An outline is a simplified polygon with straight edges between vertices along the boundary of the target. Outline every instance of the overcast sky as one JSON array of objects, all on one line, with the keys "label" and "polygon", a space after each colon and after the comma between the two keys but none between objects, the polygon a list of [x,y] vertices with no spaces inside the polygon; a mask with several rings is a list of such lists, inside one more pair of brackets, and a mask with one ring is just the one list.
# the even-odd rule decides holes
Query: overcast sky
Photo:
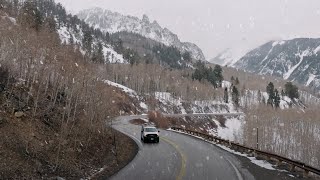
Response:
[{"label": "overcast sky", "polygon": [[182,41],[187,41],[195,43],[201,48],[208,59],[215,57],[220,52],[227,48],[240,49],[244,49],[253,48],[270,40],[288,39],[296,37],[320,37],[320,0],[55,0],[66,6],[68,11],[75,13],[82,9],[86,9],[92,7],[100,7],[121,13],[127,15],[137,16],[141,18],[143,14],[148,15],[151,21],[157,20],[162,27],[166,27],[178,35]]}]

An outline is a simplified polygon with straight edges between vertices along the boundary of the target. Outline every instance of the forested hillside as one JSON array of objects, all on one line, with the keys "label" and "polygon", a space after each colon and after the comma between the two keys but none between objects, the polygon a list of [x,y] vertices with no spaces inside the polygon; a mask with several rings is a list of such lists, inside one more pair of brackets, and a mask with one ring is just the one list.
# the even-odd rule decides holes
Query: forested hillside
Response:
[{"label": "forested hillside", "polygon": [[[95,70],[100,68],[88,56],[84,56],[76,46],[63,45],[55,28],[59,26],[51,16],[42,16],[37,7],[37,3],[28,1],[21,4],[16,1],[1,1],[0,20],[0,129],[0,179],[47,179],[59,176],[71,179],[76,179],[88,177],[107,164],[111,167],[104,172],[107,177],[114,173],[126,164],[135,155],[136,145],[128,138],[112,130],[110,124],[110,119],[118,114],[119,110],[125,110],[129,113],[135,110],[127,96],[99,80],[99,75]],[[49,3],[48,7],[51,7],[49,1],[38,1],[39,4]],[[51,11],[56,11],[60,6],[54,6]],[[56,18],[63,18],[57,15]]]}]

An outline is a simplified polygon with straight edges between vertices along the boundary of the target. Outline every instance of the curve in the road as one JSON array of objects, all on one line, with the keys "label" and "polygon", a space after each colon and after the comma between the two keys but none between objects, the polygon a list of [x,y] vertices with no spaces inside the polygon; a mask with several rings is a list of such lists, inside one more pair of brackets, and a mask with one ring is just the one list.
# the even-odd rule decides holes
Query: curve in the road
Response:
[{"label": "curve in the road", "polygon": [[176,180],[182,180],[183,176],[185,175],[186,169],[186,157],[185,155],[176,144],[168,139],[167,139],[163,137],[161,137],[161,140],[163,140],[172,145],[179,153],[181,157],[181,168],[179,173],[177,177],[176,176]]},{"label": "curve in the road", "polygon": [[115,124],[114,128],[124,133],[133,139],[137,143],[139,147],[139,151],[133,161],[131,162],[123,169],[115,175],[110,178],[111,179],[119,180],[128,179],[137,179],[141,180],[148,179],[161,179],[176,179],[181,171],[181,163],[182,159],[180,154],[175,148],[175,147],[165,141],[160,140],[159,144],[141,143],[140,138],[140,133],[141,127],[132,125],[127,122],[131,118],[127,117],[118,122],[120,124]]},{"label": "curve in the road", "polygon": [[130,116],[126,117],[119,117],[116,123],[113,127],[131,137],[139,145],[139,151],[133,161],[131,162],[123,169],[115,175],[110,178],[114,180],[133,179],[145,180],[156,179],[174,180],[175,179],[183,180],[196,179],[207,180],[216,179],[222,180],[226,179],[231,180],[244,180],[264,179],[268,180],[281,179],[290,179],[287,174],[281,175],[278,173],[270,172],[251,163],[214,145],[187,135],[164,130],[161,131],[159,144],[149,144],[141,143],[140,138],[140,133],[141,127],[129,123],[129,120],[139,118],[146,118],[146,116]]}]

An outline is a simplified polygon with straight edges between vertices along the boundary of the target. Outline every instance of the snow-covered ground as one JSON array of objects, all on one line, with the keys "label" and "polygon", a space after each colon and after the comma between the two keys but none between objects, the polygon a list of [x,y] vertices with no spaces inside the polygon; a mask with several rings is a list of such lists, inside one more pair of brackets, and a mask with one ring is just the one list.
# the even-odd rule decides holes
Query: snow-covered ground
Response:
[{"label": "snow-covered ground", "polygon": [[288,79],[291,75],[300,65],[303,61],[305,56],[308,56],[312,54],[308,48],[307,50],[306,50],[299,54],[297,54],[295,55],[300,57],[300,59],[299,63],[298,63],[292,67],[289,67],[289,68],[288,72],[283,75],[284,80],[285,79]]},{"label": "snow-covered ground", "polygon": [[[170,93],[166,92],[155,92],[155,98],[160,101],[163,105],[173,107],[175,107],[179,108],[181,114],[186,114],[186,111],[182,104],[182,102],[180,98],[177,98],[179,99],[173,97]],[[164,109],[168,111],[166,112],[169,113],[175,114],[166,108]]]},{"label": "snow-covered ground", "polygon": [[[161,102],[160,108],[162,112],[170,114],[201,114],[224,113],[237,113],[241,112],[235,107],[233,103],[225,103],[218,100],[199,101],[187,102],[183,103],[184,101],[180,98],[174,98],[170,93],[166,92],[157,92],[154,97]],[[236,117],[226,117],[225,121],[222,125],[216,118],[206,118],[206,119],[199,128],[208,132],[212,134],[232,141],[237,140],[238,142],[242,142],[242,134],[244,120],[244,116],[238,116]],[[211,120],[216,124],[217,128],[214,128],[205,122],[207,122]],[[223,85],[228,87],[232,84],[224,82]],[[192,121],[200,121],[195,119]],[[193,123],[197,124],[196,122]]]},{"label": "snow-covered ground", "polygon": [[[267,93],[267,92],[259,92],[255,90],[245,90],[245,94],[240,97],[240,105],[244,107],[253,107],[258,105],[261,103],[267,104],[267,103],[269,96]],[[305,106],[298,100],[296,99],[295,101],[297,102],[293,102],[288,96],[284,96],[280,95],[280,109],[287,109],[291,106],[295,106],[301,108],[302,110]],[[314,97],[313,96],[313,101],[314,101],[318,98]],[[307,95],[309,93],[307,93],[303,95]],[[260,95],[258,94],[260,93]]]},{"label": "snow-covered ground", "polygon": [[242,131],[243,127],[242,127],[244,122],[243,119],[238,117],[239,118],[230,118],[226,119],[225,126],[225,127],[222,126],[220,122],[214,119],[213,120],[217,125],[218,126],[216,132],[217,130],[217,136],[227,140],[234,141],[242,135]]},{"label": "snow-covered ground", "polygon": [[149,109],[147,104],[141,100],[143,100],[143,98],[137,94],[134,90],[120,84],[113,82],[109,80],[103,80],[104,83],[117,88],[124,92],[129,96],[138,100],[139,102],[139,104],[137,105],[141,106],[138,108],[141,109],[143,113],[144,113],[148,112],[148,108]]},{"label": "snow-covered ground", "polygon": [[104,80],[103,82],[111,86],[112,86],[116,87],[120,89],[124,92],[126,93],[131,97],[136,97],[137,95],[136,91],[133,90],[127,87],[122,85],[108,80]]},{"label": "snow-covered ground", "polygon": [[[74,30],[65,26],[61,26],[57,31],[59,35],[60,39],[62,43],[70,44],[70,39],[72,38],[75,44],[80,44],[80,47],[82,47],[82,43],[83,35],[82,29],[78,27],[77,31],[79,32],[75,34]],[[124,59],[123,55],[119,54],[113,49],[111,45],[107,44],[103,44],[103,54],[106,62],[109,63],[128,63],[128,61]],[[82,49],[79,50],[83,53],[81,54],[85,54],[85,51]],[[97,44],[97,42],[94,42],[94,44]]]},{"label": "snow-covered ground", "polygon": [[105,45],[103,48],[104,55],[110,63],[127,63],[127,62],[123,57],[123,55],[119,54],[109,45]]}]

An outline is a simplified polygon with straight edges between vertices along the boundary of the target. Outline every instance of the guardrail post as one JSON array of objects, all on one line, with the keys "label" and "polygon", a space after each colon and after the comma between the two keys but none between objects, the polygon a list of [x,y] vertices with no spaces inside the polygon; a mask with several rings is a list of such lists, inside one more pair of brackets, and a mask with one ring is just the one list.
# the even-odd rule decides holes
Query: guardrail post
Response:
[{"label": "guardrail post", "polygon": [[280,166],[282,163],[282,161],[278,159],[277,160],[276,166]]},{"label": "guardrail post", "polygon": [[237,145],[233,145],[232,148],[236,151],[238,151],[238,146]]},{"label": "guardrail post", "polygon": [[270,156],[266,155],[265,158],[268,162],[269,161],[271,160]]},{"label": "guardrail post", "polygon": [[237,151],[238,150],[242,155],[244,152],[242,147],[238,147]]},{"label": "guardrail post", "polygon": [[255,151],[254,150],[253,154],[256,159],[258,157],[258,153]]},{"label": "guardrail post", "polygon": [[289,169],[292,173],[294,171],[295,167],[295,165],[291,164],[289,165]]},{"label": "guardrail post", "polygon": [[210,140],[210,135],[207,135],[206,138],[209,142]]}]

